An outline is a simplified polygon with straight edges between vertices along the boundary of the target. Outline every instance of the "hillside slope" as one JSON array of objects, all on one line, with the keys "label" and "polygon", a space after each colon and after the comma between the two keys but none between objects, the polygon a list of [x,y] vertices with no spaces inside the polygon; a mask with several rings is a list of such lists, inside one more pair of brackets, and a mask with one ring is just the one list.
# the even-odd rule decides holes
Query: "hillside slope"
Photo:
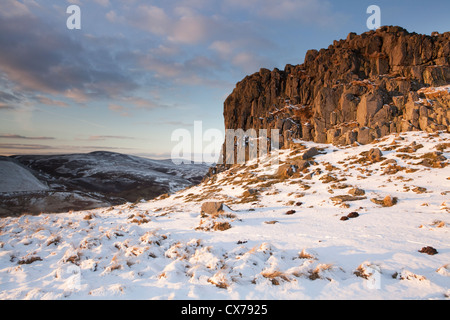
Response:
[{"label": "hillside slope", "polygon": [[9,161],[4,161],[0,160],[0,193],[5,192],[24,192],[37,191],[48,190],[48,187],[40,181],[26,169],[16,163]]},{"label": "hillside slope", "polygon": [[[97,298],[130,299],[448,299],[450,295],[450,236],[449,231],[450,195],[450,133],[409,132],[390,136],[365,146],[345,147],[297,141],[291,150],[282,150],[279,155],[280,164],[273,166],[269,158],[225,171],[194,187],[151,201],[100,209],[54,215],[26,216],[0,219],[0,299],[85,299]],[[223,211],[201,213],[203,204],[212,201],[223,203]]]}]

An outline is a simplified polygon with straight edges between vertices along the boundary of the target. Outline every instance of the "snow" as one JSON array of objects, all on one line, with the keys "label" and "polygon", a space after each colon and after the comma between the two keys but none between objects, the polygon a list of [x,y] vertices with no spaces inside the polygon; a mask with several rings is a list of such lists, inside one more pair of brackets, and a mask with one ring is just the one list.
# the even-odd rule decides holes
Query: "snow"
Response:
[{"label": "snow", "polygon": [[450,92],[450,85],[446,85],[438,87],[433,87],[423,88],[419,90],[418,91],[419,94],[423,93],[426,97],[434,97],[442,95],[449,94]]},{"label": "snow", "polygon": [[[450,134],[429,134],[421,132],[412,132],[390,137],[371,145],[344,148],[302,141],[306,148],[314,146],[323,150],[313,159],[317,164],[309,168],[311,179],[293,178],[268,184],[266,163],[254,161],[245,167],[237,167],[197,186],[176,193],[164,199],[86,211],[2,219],[0,223],[0,299],[315,299],[447,299],[450,295],[450,252],[449,217],[450,167],[428,167],[418,164],[425,154],[436,151],[437,144],[449,143]],[[386,160],[396,159],[397,165],[406,169],[386,175],[384,161],[375,163],[358,163],[361,153],[375,147],[380,148]],[[348,188],[338,189],[330,186],[338,183],[365,189],[367,199],[349,202],[347,208],[330,200],[332,196],[348,194]],[[211,217],[201,217],[200,210],[203,201],[224,201],[231,208],[215,220]],[[206,222],[228,222],[231,227],[223,232],[199,228],[202,219]],[[372,198],[383,198],[387,195],[399,198],[394,207],[384,207],[372,202]],[[250,188],[258,189],[257,199],[246,202],[241,194]],[[280,151],[280,162],[299,156],[303,151]],[[414,142],[423,146],[412,153],[398,151]],[[418,251],[427,245],[437,249],[438,254],[431,256]],[[356,210],[361,216],[342,222],[340,217]],[[332,174],[342,182],[322,183],[325,174]],[[414,192],[416,187],[427,188],[422,192]],[[441,154],[449,159],[448,148]],[[287,210],[295,210],[295,214],[287,215]],[[405,154],[415,158],[399,157]],[[297,206],[290,201],[303,203]]]},{"label": "snow", "polygon": [[12,162],[8,161],[0,161],[0,192],[18,192],[41,191],[49,189],[27,170],[16,164]]}]

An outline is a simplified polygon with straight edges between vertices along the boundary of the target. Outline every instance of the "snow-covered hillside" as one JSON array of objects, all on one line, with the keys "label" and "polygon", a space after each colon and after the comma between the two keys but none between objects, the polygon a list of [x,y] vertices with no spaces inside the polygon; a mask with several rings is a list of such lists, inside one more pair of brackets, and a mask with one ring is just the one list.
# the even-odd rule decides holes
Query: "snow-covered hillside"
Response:
[{"label": "snow-covered hillside", "polygon": [[[0,219],[0,299],[324,299],[448,299],[450,295],[450,236],[449,232],[450,196],[450,133],[430,134],[422,132],[410,132],[399,135],[391,135],[371,145],[342,148],[303,142],[294,149],[280,152],[280,169],[268,176],[268,162],[252,163],[226,171],[197,186],[151,201],[86,211]],[[224,202],[224,210],[215,214],[200,213],[202,205],[209,201]],[[313,157],[303,157],[306,152]]]},{"label": "snow-covered hillside", "polygon": [[46,186],[34,176],[26,169],[15,163],[11,161],[0,161],[0,192],[20,192],[39,191],[46,190],[49,188]]},{"label": "snow-covered hillside", "polygon": [[191,164],[176,165],[169,160],[154,160],[129,155],[107,152],[94,152],[87,154],[49,155],[33,155],[6,157],[0,157],[0,216],[27,213],[50,212],[54,213],[72,210],[82,210],[137,201],[144,199],[152,199],[163,194],[175,192],[200,182],[209,169],[209,165]]},{"label": "snow-covered hillside", "polygon": [[[15,159],[28,167],[45,175],[50,184],[67,187],[78,190],[108,193],[118,196],[136,198],[128,194],[130,190],[148,188],[158,194],[177,191],[191,185],[195,182],[200,182],[208,169],[208,165],[185,164],[181,166],[175,165],[169,160],[155,160],[117,153],[99,151],[86,154],[52,155],[42,156],[14,156]],[[138,194],[138,190],[134,190],[134,194]]]}]

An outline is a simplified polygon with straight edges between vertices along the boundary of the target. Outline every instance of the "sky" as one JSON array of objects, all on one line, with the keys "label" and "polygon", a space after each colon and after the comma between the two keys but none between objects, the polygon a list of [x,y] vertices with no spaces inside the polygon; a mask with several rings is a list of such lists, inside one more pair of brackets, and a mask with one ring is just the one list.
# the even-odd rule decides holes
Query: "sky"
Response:
[{"label": "sky", "polygon": [[[202,130],[224,131],[223,102],[240,80],[262,68],[283,70],[286,64],[302,64],[307,50],[326,48],[336,40],[345,39],[349,32],[362,33],[368,31],[366,22],[370,15],[366,12],[369,5],[378,5],[381,10],[381,25],[399,25],[411,32],[427,34],[450,31],[450,1],[391,1],[262,0],[173,0],[155,1],[133,0],[0,0],[0,155],[85,153],[99,150],[138,155],[157,159],[168,158],[179,141],[171,139],[177,129],[193,133],[198,123],[202,123]],[[68,29],[66,23],[71,15],[66,9],[71,5],[78,5],[81,13],[81,29]],[[200,146],[192,149],[201,151],[206,142],[200,140]]]}]

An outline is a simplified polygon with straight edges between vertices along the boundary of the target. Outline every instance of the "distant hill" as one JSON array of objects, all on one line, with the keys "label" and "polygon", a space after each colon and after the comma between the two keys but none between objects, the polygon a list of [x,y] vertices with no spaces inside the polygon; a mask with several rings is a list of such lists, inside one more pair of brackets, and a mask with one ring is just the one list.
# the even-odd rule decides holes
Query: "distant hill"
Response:
[{"label": "distant hill", "polygon": [[72,210],[79,210],[139,201],[143,199],[148,200],[164,194],[177,191],[201,182],[208,169],[207,165],[188,164],[176,165],[169,160],[155,160],[116,153],[99,151],[86,154],[48,155],[33,155],[4,157],[0,157],[0,214],[5,215],[27,213],[54,212]]}]

